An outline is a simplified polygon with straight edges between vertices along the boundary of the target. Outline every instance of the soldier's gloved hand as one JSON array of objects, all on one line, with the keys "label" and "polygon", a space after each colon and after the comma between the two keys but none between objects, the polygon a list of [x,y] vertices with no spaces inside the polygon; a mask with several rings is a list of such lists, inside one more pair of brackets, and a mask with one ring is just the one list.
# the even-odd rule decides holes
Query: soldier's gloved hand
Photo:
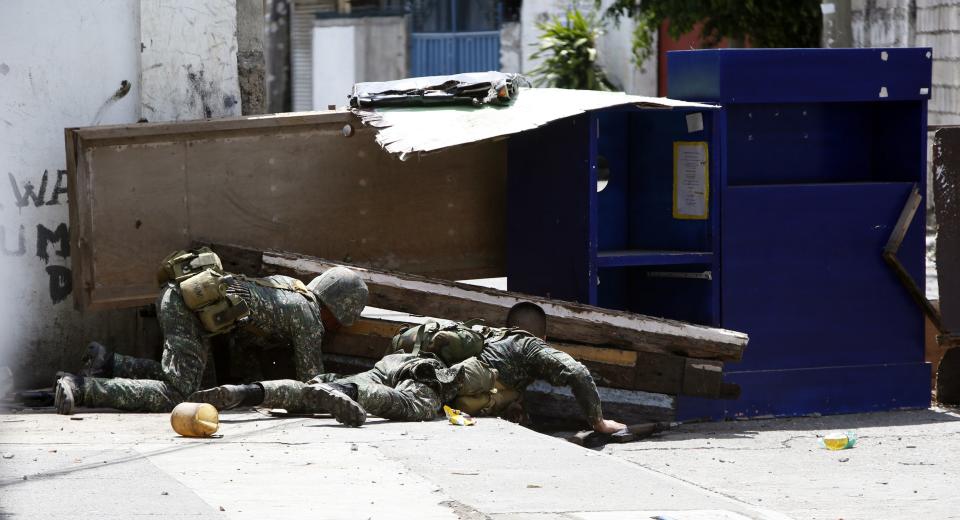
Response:
[{"label": "soldier's gloved hand", "polygon": [[261,403],[263,399],[262,389],[260,389],[260,396],[259,402],[251,402],[256,400],[252,394],[256,392],[258,385],[224,385],[196,392],[190,396],[189,401],[194,402],[207,403],[212,405],[220,411],[232,409],[242,405],[250,406],[254,406]]},{"label": "soldier's gloved hand", "polygon": [[593,424],[593,430],[599,433],[610,434],[615,433],[626,428],[625,424],[616,421],[605,419],[601,419]]}]

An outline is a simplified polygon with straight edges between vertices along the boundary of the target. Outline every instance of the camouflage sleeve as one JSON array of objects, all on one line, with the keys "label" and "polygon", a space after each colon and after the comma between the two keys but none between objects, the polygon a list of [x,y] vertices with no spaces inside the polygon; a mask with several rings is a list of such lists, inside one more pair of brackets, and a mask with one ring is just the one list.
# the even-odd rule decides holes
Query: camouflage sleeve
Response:
[{"label": "camouflage sleeve", "polygon": [[603,418],[600,399],[596,385],[588,369],[565,352],[560,351],[549,346],[541,340],[536,339],[525,342],[523,355],[526,361],[528,373],[534,378],[542,379],[555,386],[570,386],[576,400],[589,422],[593,424]]},{"label": "camouflage sleeve", "polygon": [[322,351],[321,346],[324,333],[324,328],[318,310],[314,312],[305,305],[299,319],[292,320],[290,324],[290,333],[293,350],[296,371],[298,380],[307,381],[323,373]]}]

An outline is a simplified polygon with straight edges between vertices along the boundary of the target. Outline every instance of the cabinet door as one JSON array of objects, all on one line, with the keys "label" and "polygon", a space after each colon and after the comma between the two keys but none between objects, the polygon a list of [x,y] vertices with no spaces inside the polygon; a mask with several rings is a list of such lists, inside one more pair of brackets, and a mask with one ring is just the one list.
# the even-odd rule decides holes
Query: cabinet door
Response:
[{"label": "cabinet door", "polygon": [[[170,252],[203,241],[300,253],[332,260],[452,279],[495,277],[505,274],[504,241],[505,217],[506,143],[486,142],[401,162],[383,151],[375,140],[375,128],[362,126],[347,112],[330,112],[69,130],[67,134],[75,298],[81,308],[95,309],[152,303],[157,293],[155,274],[158,262]],[[357,128],[348,138],[341,131],[348,123]]]},{"label": "cabinet door", "polygon": [[[730,370],[782,369],[880,364],[923,361],[923,324],[921,312],[880,255],[912,187],[911,183],[853,183],[733,187],[726,190],[722,212],[722,318],[724,327],[749,333],[750,342],[743,361]],[[914,217],[898,257],[919,284],[924,285],[924,231],[922,210]]]}]

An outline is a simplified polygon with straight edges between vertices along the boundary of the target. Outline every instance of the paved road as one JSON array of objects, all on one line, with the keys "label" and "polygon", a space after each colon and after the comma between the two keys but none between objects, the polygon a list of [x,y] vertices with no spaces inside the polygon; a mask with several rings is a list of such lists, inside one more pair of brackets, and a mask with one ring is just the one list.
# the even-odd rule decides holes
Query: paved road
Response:
[{"label": "paved road", "polygon": [[[656,439],[625,445],[608,445],[602,451],[645,468],[751,504],[775,509],[798,519],[948,519],[960,517],[960,413],[941,409],[922,410],[809,418],[763,420],[689,425]],[[855,431],[860,439],[852,450],[829,451],[820,447],[817,436],[847,430]]]},{"label": "paved road", "polygon": [[245,518],[378,519],[456,519],[597,520],[667,518],[678,520],[727,519],[779,519],[787,517],[737,499],[734,492],[727,497],[666,474],[658,467],[648,469],[626,459],[576,446],[496,419],[483,419],[475,427],[455,427],[440,421],[425,423],[388,423],[373,418],[361,429],[342,428],[329,418],[268,418],[254,412],[224,414],[220,438],[199,440],[178,437],[171,431],[166,414],[87,413],[71,417],[21,412],[0,417],[0,517],[16,519]]}]

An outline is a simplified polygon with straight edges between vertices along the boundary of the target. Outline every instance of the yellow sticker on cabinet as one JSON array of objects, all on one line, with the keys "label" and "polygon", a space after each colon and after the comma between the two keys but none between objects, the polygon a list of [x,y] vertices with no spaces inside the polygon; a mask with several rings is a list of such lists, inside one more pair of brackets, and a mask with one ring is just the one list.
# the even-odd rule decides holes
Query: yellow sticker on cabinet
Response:
[{"label": "yellow sticker on cabinet", "polygon": [[687,142],[679,141],[673,143],[673,217],[677,219],[704,220],[708,218],[709,212],[709,183],[708,160],[708,147],[706,142]]}]

